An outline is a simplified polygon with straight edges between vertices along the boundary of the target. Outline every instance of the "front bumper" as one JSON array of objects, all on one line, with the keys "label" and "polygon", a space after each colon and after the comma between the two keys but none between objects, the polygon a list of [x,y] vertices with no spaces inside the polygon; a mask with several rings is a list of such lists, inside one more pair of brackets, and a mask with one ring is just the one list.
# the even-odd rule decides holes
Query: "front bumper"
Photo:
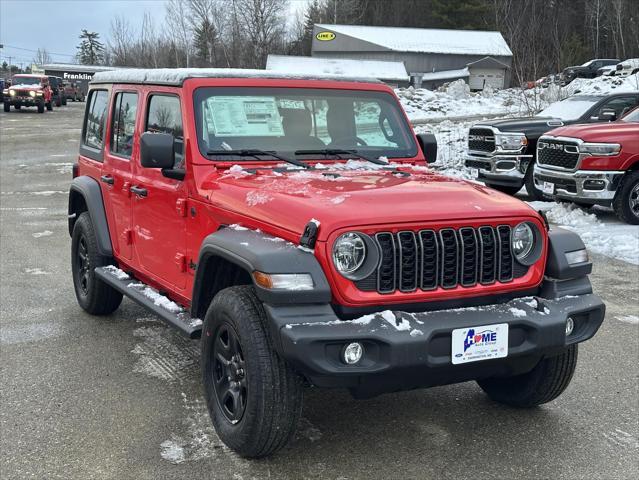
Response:
[{"label": "front bumper", "polygon": [[524,182],[525,173],[533,156],[522,154],[495,153],[495,154],[475,152],[470,151],[465,157],[465,166],[469,168],[476,168],[478,171],[478,180],[505,186],[522,186]]},{"label": "front bumper", "polygon": [[21,97],[15,96],[11,97],[9,96],[5,96],[4,101],[10,103],[11,105],[30,106],[36,106],[39,104],[45,102],[42,96],[31,97],[29,96],[19,96]]},{"label": "front bumper", "polygon": [[[514,375],[531,371],[541,358],[559,353],[568,345],[584,341],[592,337],[601,325],[606,307],[594,293],[551,299],[535,297],[519,298],[503,304],[417,313],[397,312],[371,315],[359,320],[345,321],[338,319],[329,305],[266,306],[267,315],[276,333],[276,342],[279,353],[312,383],[317,386],[349,388],[355,395],[364,397],[386,392],[453,383],[495,376]],[[508,357],[454,365],[451,358],[452,329],[495,324],[509,323]],[[355,341],[364,344],[364,358],[356,365],[346,365],[341,360],[341,352],[345,345]],[[575,329],[569,337],[565,335],[566,320],[570,315],[575,321]]]},{"label": "front bumper", "polygon": [[568,171],[560,171],[553,169],[541,167],[536,164],[534,168],[534,179],[535,185],[539,190],[544,191],[544,182],[554,184],[554,191],[552,195],[558,198],[569,200],[577,200],[595,204],[610,204],[614,198],[616,191],[625,172],[619,171],[577,170],[572,172]]}]

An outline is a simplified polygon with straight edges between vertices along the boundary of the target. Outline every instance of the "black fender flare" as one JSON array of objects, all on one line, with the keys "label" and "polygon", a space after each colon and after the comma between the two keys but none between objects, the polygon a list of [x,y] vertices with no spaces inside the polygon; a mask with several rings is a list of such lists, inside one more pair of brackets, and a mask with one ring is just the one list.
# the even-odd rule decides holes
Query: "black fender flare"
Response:
[{"label": "black fender flare", "polygon": [[548,277],[560,280],[585,277],[591,273],[592,269],[592,262],[588,261],[572,265],[568,263],[565,253],[584,249],[586,248],[580,236],[572,231],[563,228],[553,227],[548,234],[548,255],[545,274]]},{"label": "black fender flare", "polygon": [[101,189],[99,183],[91,177],[87,176],[80,176],[73,179],[70,188],[68,210],[68,222],[70,235],[72,234],[74,225],[78,212],[78,197],[82,198],[91,218],[96,235],[97,244],[100,255],[112,257],[113,252]]},{"label": "black fender flare", "polygon": [[[328,304],[331,300],[331,289],[323,270],[314,254],[282,239],[257,231],[227,227],[206,236],[201,245],[194,281],[191,312],[201,311],[202,288],[205,283],[205,277],[210,274],[205,267],[210,257],[217,256],[245,270],[250,276],[259,299],[265,303],[273,305],[282,305],[318,303]],[[277,291],[266,289],[255,284],[251,273],[255,271],[273,274],[282,273],[307,273],[311,275],[314,285],[313,290],[289,291]]]}]

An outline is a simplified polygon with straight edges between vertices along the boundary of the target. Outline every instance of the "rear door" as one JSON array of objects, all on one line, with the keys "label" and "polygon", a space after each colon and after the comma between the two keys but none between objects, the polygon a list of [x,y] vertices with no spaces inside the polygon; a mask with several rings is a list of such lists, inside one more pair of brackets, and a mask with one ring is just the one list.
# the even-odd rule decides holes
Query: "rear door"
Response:
[{"label": "rear door", "polygon": [[132,250],[133,235],[132,229],[131,194],[130,190],[132,177],[131,158],[137,151],[137,143],[135,135],[138,111],[139,95],[133,90],[113,89],[111,111],[109,116],[108,141],[104,156],[104,165],[101,181],[103,185],[103,191],[108,191],[108,200],[110,207],[107,211],[113,246],[120,257],[129,261],[132,257]]},{"label": "rear door", "polygon": [[[135,261],[139,270],[159,284],[184,290],[186,283],[188,267],[186,261],[186,221],[187,209],[186,202],[187,192],[183,181],[163,177],[160,169],[142,167],[136,152],[134,167],[134,190],[132,204],[133,214]],[[169,133],[174,136],[176,157],[175,168],[184,166],[183,124],[181,102],[177,89],[157,87],[146,92],[144,103],[145,107],[140,132]]]}]

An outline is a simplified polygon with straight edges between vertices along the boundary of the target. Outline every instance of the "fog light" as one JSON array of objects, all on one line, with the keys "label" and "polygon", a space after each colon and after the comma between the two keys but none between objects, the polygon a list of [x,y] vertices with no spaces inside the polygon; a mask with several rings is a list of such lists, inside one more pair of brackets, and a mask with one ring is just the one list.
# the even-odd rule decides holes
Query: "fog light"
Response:
[{"label": "fog light", "polygon": [[574,321],[571,316],[567,318],[565,331],[566,337],[567,337],[571,335],[574,329]]},{"label": "fog light", "polygon": [[586,180],[583,185],[584,189],[591,190],[603,190],[605,187],[606,183],[602,180]]},{"label": "fog light", "polygon": [[342,360],[347,364],[352,365],[358,363],[361,359],[363,355],[363,348],[362,344],[358,342],[354,342],[347,345],[344,349],[342,353]]}]

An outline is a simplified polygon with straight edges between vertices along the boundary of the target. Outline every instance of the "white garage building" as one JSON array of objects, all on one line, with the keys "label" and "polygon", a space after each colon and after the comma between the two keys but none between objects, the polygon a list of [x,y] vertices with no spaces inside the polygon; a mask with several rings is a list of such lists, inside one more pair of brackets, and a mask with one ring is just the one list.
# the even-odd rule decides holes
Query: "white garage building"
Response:
[{"label": "white garage building", "polygon": [[431,88],[461,77],[470,84],[472,90],[482,90],[485,84],[497,89],[510,86],[511,76],[512,52],[500,32],[490,31],[432,29],[366,26],[323,24],[315,24],[312,47],[312,57],[324,58],[370,60],[377,60],[403,63],[416,84]]}]

